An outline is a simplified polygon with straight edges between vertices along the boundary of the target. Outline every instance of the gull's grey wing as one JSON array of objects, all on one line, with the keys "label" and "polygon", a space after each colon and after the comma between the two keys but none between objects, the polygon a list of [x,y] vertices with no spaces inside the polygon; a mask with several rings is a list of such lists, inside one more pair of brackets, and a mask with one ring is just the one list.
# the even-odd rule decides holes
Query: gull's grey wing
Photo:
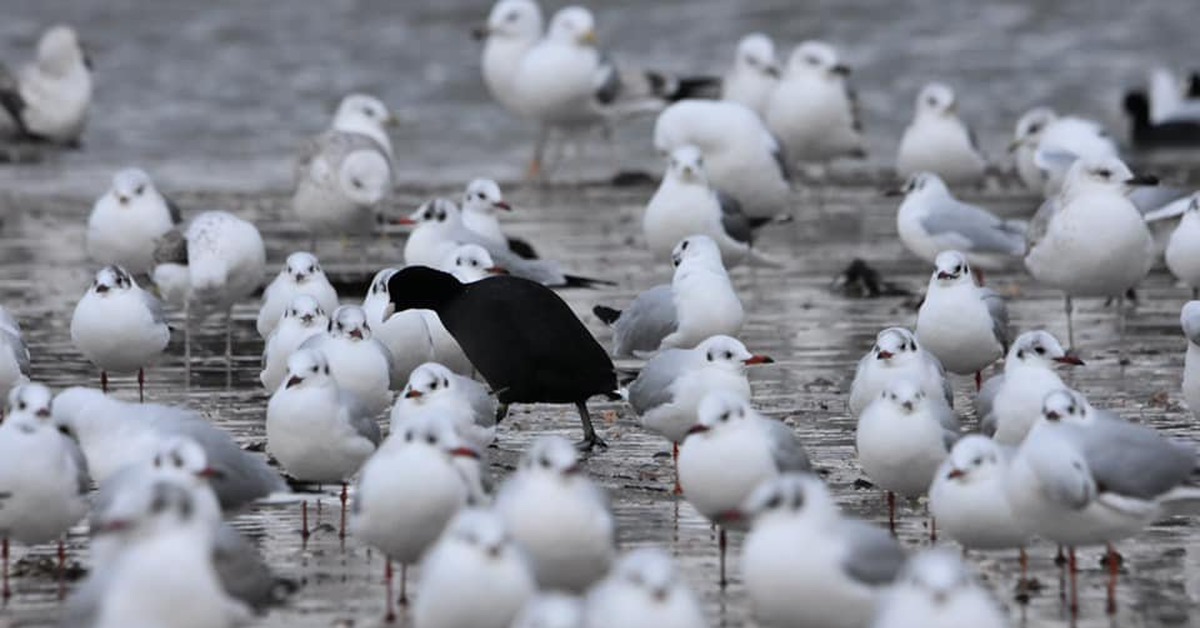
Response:
[{"label": "gull's grey wing", "polygon": [[[143,481],[145,470],[138,465],[129,465],[119,470],[98,486],[98,490],[91,496],[91,507],[88,514],[89,529],[93,531],[99,529],[100,525],[119,513],[115,511],[120,496],[135,494],[135,485]],[[140,514],[135,509],[135,514]]]},{"label": "gull's grey wing", "polygon": [[156,297],[148,291],[141,289],[141,298],[146,308],[151,314],[153,322],[157,324],[167,323],[165,311],[161,300]]},{"label": "gull's grey wing", "polygon": [[640,416],[661,405],[669,403],[673,400],[671,385],[696,359],[694,351],[679,349],[668,349],[657,354],[645,364],[638,376],[630,385],[628,389],[629,402],[636,414]]},{"label": "gull's grey wing", "polygon": [[384,356],[387,367],[389,381],[391,390],[396,390],[401,389],[405,386],[406,382],[398,378],[400,374],[394,367],[394,359],[390,349],[378,338],[373,336],[370,340],[373,346]]},{"label": "gull's grey wing", "polygon": [[1047,232],[1051,221],[1061,208],[1061,204],[1058,197],[1051,197],[1042,203],[1029,223],[1028,229],[1026,233],[1026,237],[1027,249],[1031,249],[1039,243],[1045,236]]},{"label": "gull's grey wing", "polygon": [[782,473],[793,472],[806,472],[812,470],[810,459],[795,435],[792,429],[779,420],[763,417],[764,425],[770,439],[772,457],[777,469]]},{"label": "gull's grey wing", "polygon": [[1153,185],[1155,186],[1137,186],[1129,193],[1128,197],[1143,215],[1162,208],[1177,201],[1185,202],[1185,209],[1190,197],[1190,191],[1177,187]]},{"label": "gull's grey wing", "polygon": [[569,282],[558,261],[543,259],[526,259],[509,249],[507,243],[499,244],[463,227],[455,232],[453,236],[454,241],[459,244],[478,244],[488,251],[496,265],[507,270],[510,274],[552,287],[565,285]]},{"label": "gull's grey wing", "polygon": [[[921,352],[925,357],[933,366],[941,379],[944,399],[949,407],[953,408],[954,404],[953,389],[949,380],[946,376],[946,372],[944,367],[938,358],[931,352],[921,349]],[[871,357],[870,352],[862,359],[865,361]]]},{"label": "gull's grey wing", "polygon": [[92,483],[86,457],[77,441],[70,437],[64,436],[68,450],[68,454],[72,459],[76,468],[76,486],[79,495],[85,495],[90,491]]},{"label": "gull's grey wing", "polygon": [[717,189],[715,193],[721,212],[723,229],[731,238],[739,242],[753,244],[753,226],[751,220],[743,212],[740,202],[734,197]]},{"label": "gull's grey wing", "polygon": [[1188,479],[1196,469],[1197,457],[1194,448],[1188,445],[1170,441],[1151,428],[1131,423],[1107,411],[1092,409],[1098,415],[1091,425],[1072,426],[1082,447],[1082,451],[1099,492],[1109,492],[1140,499],[1151,500],[1169,491]]},{"label": "gull's grey wing", "polygon": [[239,600],[255,611],[261,613],[270,607],[282,603],[288,594],[296,589],[295,583],[277,578],[258,550],[227,522],[222,522],[217,531],[213,549],[213,564],[223,588],[228,595]]},{"label": "gull's grey wing", "polygon": [[995,434],[996,420],[992,410],[996,396],[1003,385],[1005,375],[999,374],[986,380],[974,398],[974,411],[980,422],[979,432],[989,437]]},{"label": "gull's grey wing", "polygon": [[931,410],[945,432],[944,437],[948,451],[958,439],[960,437],[961,427],[958,416],[950,406],[939,399],[930,398]]},{"label": "gull's grey wing", "polygon": [[774,141],[774,145],[771,149],[771,155],[777,166],[782,179],[790,184],[792,179],[785,150],[781,142],[776,137],[772,136],[772,140]]},{"label": "gull's grey wing", "polygon": [[989,288],[984,288],[982,297],[992,319],[994,337],[1001,344],[1006,354],[1009,347],[1010,340],[1009,335],[1009,319],[1006,299],[999,293]]},{"label": "gull's grey wing", "polygon": [[466,398],[470,404],[475,417],[476,424],[482,427],[490,427],[495,425],[496,414],[498,403],[494,395],[490,394],[487,387],[468,377],[455,374],[456,386]]},{"label": "gull's grey wing", "polygon": [[635,351],[656,351],[665,337],[677,330],[678,325],[677,314],[670,285],[664,284],[652,288],[639,294],[613,325],[614,335],[614,354],[618,356],[630,355]]},{"label": "gull's grey wing", "polygon": [[928,215],[921,219],[922,226],[936,239],[944,239],[965,252],[1000,253],[1017,256],[1025,252],[1025,233],[1012,223],[1005,222],[984,209],[952,199],[941,199],[932,206]]},{"label": "gull's grey wing", "polygon": [[356,433],[378,446],[383,439],[379,425],[369,413],[363,404],[352,393],[343,390],[339,393],[344,416]]},{"label": "gull's grey wing", "polygon": [[1097,487],[1087,463],[1079,448],[1074,444],[1060,439],[1059,446],[1051,448],[1042,446],[1030,455],[1029,461],[1036,475],[1043,495],[1051,500],[1076,510],[1084,508],[1096,497]]},{"label": "gull's grey wing", "polygon": [[21,373],[28,377],[30,373],[31,365],[30,354],[22,338],[7,329],[0,328],[0,337],[5,345],[6,344],[11,351]]},{"label": "gull's grey wing", "polygon": [[351,132],[330,130],[304,141],[299,148],[295,170],[295,178],[297,182],[311,177],[311,165],[318,157],[322,157],[335,166],[352,153],[362,150],[375,150],[387,159],[387,151],[376,141],[367,135]]},{"label": "gull's grey wing", "polygon": [[157,417],[156,427],[163,433],[175,435],[182,434],[195,440],[205,451],[209,466],[219,473],[210,481],[223,509],[233,509],[287,487],[279,474],[266,464],[265,459],[242,450],[228,432],[216,427],[202,416],[191,410],[155,404],[126,404],[138,407],[130,412],[145,411],[149,417]]},{"label": "gull's grey wing", "polygon": [[906,556],[898,543],[888,532],[862,521],[854,519],[845,519],[838,526],[839,532],[845,537],[848,547],[847,553],[842,562],[842,569],[852,579],[869,586],[883,586],[893,582],[900,572],[906,560]]}]

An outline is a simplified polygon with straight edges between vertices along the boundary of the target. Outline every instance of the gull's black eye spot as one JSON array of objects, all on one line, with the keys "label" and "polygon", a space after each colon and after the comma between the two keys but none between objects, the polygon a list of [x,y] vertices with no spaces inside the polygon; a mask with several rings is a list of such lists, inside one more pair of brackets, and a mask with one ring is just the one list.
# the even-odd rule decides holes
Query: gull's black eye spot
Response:
[{"label": "gull's black eye spot", "polygon": [[727,412],[722,413],[720,420],[724,422],[729,420],[731,417],[731,413],[727,411]]},{"label": "gull's black eye spot", "polygon": [[1095,172],[1100,177],[1106,179],[1112,177],[1112,172],[1107,169],[1100,169]]},{"label": "gull's black eye spot", "polygon": [[428,434],[425,439],[428,444],[432,445],[436,445],[438,441],[437,436],[433,434]]},{"label": "gull's black eye spot", "polygon": [[329,366],[325,366],[324,368],[324,372],[327,376],[328,375],[330,374],[330,370]]},{"label": "gull's black eye spot", "polygon": [[145,190],[145,186],[143,185],[138,185],[136,189],[135,190],[135,195],[139,196],[143,194]]},{"label": "gull's black eye spot", "polygon": [[315,373],[319,372],[319,367],[315,365],[310,368],[311,372]]},{"label": "gull's black eye spot", "polygon": [[1032,133],[1036,133],[1041,131],[1042,127],[1041,123],[1035,123],[1029,126],[1028,132],[1032,134]]},{"label": "gull's black eye spot", "polygon": [[711,362],[714,361],[714,357],[712,353],[707,353],[706,356],[707,361]]},{"label": "gull's black eye spot", "polygon": [[722,356],[726,359],[732,359],[733,355],[731,351],[725,351]]},{"label": "gull's black eye spot", "polygon": [[514,11],[507,14],[505,19],[509,22],[514,22],[518,20],[520,16],[519,12]]},{"label": "gull's black eye spot", "polygon": [[1043,355],[1046,353],[1046,349],[1039,345],[1034,348],[1035,352],[1039,355]]},{"label": "gull's black eye spot", "polygon": [[982,464],[983,462],[983,458],[984,457],[980,456],[973,459],[972,462],[973,465],[978,466]]},{"label": "gull's black eye spot", "polygon": [[27,405],[23,400],[18,403],[18,410],[25,410],[27,407]]},{"label": "gull's black eye spot", "polygon": [[782,496],[778,494],[774,494],[765,504],[765,509],[776,509],[782,505]]},{"label": "gull's black eye spot", "polygon": [[411,442],[414,440],[414,436],[413,432],[409,431],[405,433],[405,441],[407,442]]},{"label": "gull's black eye spot", "polygon": [[688,246],[689,246],[689,242],[688,240],[684,240],[681,245],[681,250],[687,250]]}]

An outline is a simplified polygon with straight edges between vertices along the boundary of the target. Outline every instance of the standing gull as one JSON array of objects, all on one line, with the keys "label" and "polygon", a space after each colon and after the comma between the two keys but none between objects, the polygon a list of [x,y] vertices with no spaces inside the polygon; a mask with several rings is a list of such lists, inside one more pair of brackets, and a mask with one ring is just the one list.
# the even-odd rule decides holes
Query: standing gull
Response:
[{"label": "standing gull", "polygon": [[383,102],[374,96],[354,92],[344,97],[340,103],[334,115],[330,130],[339,133],[359,134],[368,137],[381,149],[389,164],[394,162],[392,146],[387,129],[397,124],[397,119]]},{"label": "standing gull", "polygon": [[906,178],[921,172],[931,172],[940,176],[948,185],[955,186],[974,184],[982,181],[987,164],[977,145],[974,135],[957,115],[957,97],[950,87],[941,83],[931,83],[922,88],[916,100],[914,118],[903,134],[897,155],[896,168],[898,176]]},{"label": "standing gull", "polygon": [[1002,296],[990,289],[977,285],[966,256],[956,251],[945,251],[937,255],[935,263],[936,268],[929,282],[925,298],[917,314],[916,336],[923,347],[935,355],[946,369],[957,374],[974,374],[977,391],[982,385],[981,371],[1004,355],[1008,342],[1008,319],[1007,306]]},{"label": "standing gull", "polygon": [[580,445],[588,449],[603,442],[595,432],[585,402],[594,395],[614,396],[617,386],[615,370],[609,357],[562,299],[542,284],[515,277],[501,276],[465,285],[448,274],[425,267],[410,267],[395,273],[389,280],[389,292],[396,312],[415,308],[433,310],[495,393],[504,413],[510,403],[574,403],[579,413],[585,436]]},{"label": "standing gull", "polygon": [[894,585],[881,602],[871,628],[906,628],[914,626],[925,628],[957,628],[967,625],[979,628],[1007,628],[1010,624],[1007,616],[984,587],[977,583],[962,559],[946,549],[928,549],[910,559]]},{"label": "standing gull", "polygon": [[762,116],[766,110],[767,103],[779,82],[781,72],[776,56],[775,45],[771,38],[765,34],[756,32],[746,35],[739,41],[735,54],[733,65],[723,78],[721,96],[723,100],[742,104]]},{"label": "standing gull", "polygon": [[1117,297],[1120,330],[1124,332],[1124,313],[1123,302],[1126,292],[1137,285],[1148,273],[1155,259],[1154,243],[1138,209],[1127,197],[1133,186],[1158,183],[1156,178],[1135,176],[1120,159],[1086,157],[1076,161],[1069,170],[1060,195],[1043,206],[1035,217],[1029,231],[1028,252],[1025,257],[1025,266],[1036,280],[1064,293],[1070,347],[1075,347],[1072,317],[1073,297]]},{"label": "standing gull", "polygon": [[292,199],[293,210],[310,231],[312,250],[316,251],[316,241],[319,234],[368,235],[376,228],[380,205],[390,192],[392,185],[391,151],[382,127],[375,124],[375,111],[381,104],[364,102],[360,107],[348,97],[337,114],[347,129],[339,130],[336,120],[334,128],[308,141],[303,145],[295,167],[295,188]]},{"label": "standing gull", "polygon": [[484,40],[481,62],[483,79],[493,98],[515,115],[522,115],[520,95],[515,86],[514,82],[524,55],[539,41],[544,29],[544,20],[539,4],[533,0],[498,0],[491,9],[486,24],[474,30],[475,38]]},{"label": "standing gull", "polygon": [[268,338],[263,350],[260,380],[267,391],[273,392],[283,381],[286,375],[288,357],[310,337],[325,332],[329,321],[327,314],[321,307],[315,298],[306,294],[300,294],[294,297]]},{"label": "standing gull", "polygon": [[939,175],[929,172],[920,172],[911,176],[900,192],[905,197],[898,209],[896,218],[897,230],[901,240],[911,253],[931,263],[935,263],[938,253],[949,250],[957,250],[965,255],[974,268],[994,270],[1012,265],[1025,252],[1026,224],[1021,221],[1006,221],[980,207],[964,203],[953,196]]},{"label": "standing gull", "polygon": [[851,69],[842,63],[833,47],[821,41],[807,41],[798,45],[791,55],[782,78],[767,102],[764,117],[769,128],[783,144],[787,157],[794,162],[814,162],[825,163],[841,157],[866,157],[866,147],[854,92],[846,81]]},{"label": "standing gull", "polygon": [[584,625],[590,627],[610,626],[626,628],[701,628],[709,625],[697,596],[689,586],[680,568],[665,550],[655,547],[642,547],[628,552],[621,556],[608,576],[587,593],[584,605]]},{"label": "standing gull", "polygon": [[695,235],[680,241],[671,252],[675,270],[671,285],[656,286],[642,293],[623,311],[600,305],[593,307],[593,313],[613,329],[612,354],[618,357],[670,348],[692,348],[708,337],[719,334],[736,335],[743,325],[745,314],[742,304],[722,263],[718,246],[709,236]]},{"label": "standing gull", "polygon": [[86,233],[86,247],[90,258],[100,264],[121,266],[135,274],[150,274],[155,264],[153,256],[157,241],[182,221],[180,210],[156,189],[148,174],[138,168],[128,168],[115,173],[110,189],[96,201],[89,217]]},{"label": "standing gull", "polygon": [[[1167,267],[1176,278],[1190,288],[1193,299],[1200,298],[1200,191],[1188,198],[1172,204],[1173,208],[1183,205],[1182,216],[1169,238],[1164,256]],[[1147,222],[1155,219],[1159,210],[1146,215]]]},{"label": "standing gull", "polygon": [[322,311],[328,313],[338,309],[338,294],[327,278],[316,256],[307,252],[295,252],[289,255],[279,273],[264,291],[256,325],[259,335],[264,339],[268,338],[295,297],[302,294],[310,295],[316,300]]},{"label": "standing gull", "polygon": [[435,417],[439,421],[453,426],[461,437],[478,449],[486,448],[495,440],[497,401],[482,384],[470,378],[455,374],[446,367],[437,363],[427,362],[414,369],[399,397],[393,405],[390,415],[390,429],[395,430],[416,417],[425,416]]},{"label": "standing gull", "polygon": [[118,373],[137,372],[139,399],[144,400],[145,367],[164,352],[170,340],[170,332],[161,303],[151,294],[141,289],[127,272],[119,266],[109,266],[100,270],[88,291],[76,306],[70,326],[72,341],[85,357],[101,370],[101,388],[107,393],[109,372]]},{"label": "standing gull", "polygon": [[1003,445],[1016,446],[1020,444],[1040,414],[1041,404],[1048,393],[1066,386],[1053,368],[1055,364],[1082,365],[1082,360],[1066,352],[1057,339],[1046,331],[1037,330],[1023,333],[1012,343],[1004,363],[1004,372],[989,404],[980,415],[982,430]]},{"label": "standing gull", "polygon": [[74,29],[64,25],[56,25],[43,33],[38,43],[35,61],[14,74],[0,64],[0,107],[7,116],[7,120],[0,118],[0,129],[15,126],[16,136],[24,138],[45,141],[72,147],[79,147],[91,102],[93,82],[90,59],[82,47]]},{"label": "standing gull", "polygon": [[898,576],[905,559],[904,551],[887,532],[857,519],[846,518],[839,511],[827,487],[814,475],[790,473],[767,481],[757,487],[739,508],[751,525],[743,546],[741,564],[747,595],[753,615],[758,622],[769,628],[784,628],[798,625],[855,628],[867,625],[885,588]]},{"label": "standing gull", "polygon": [[934,355],[919,345],[914,334],[905,328],[893,327],[879,331],[872,347],[858,362],[851,385],[848,405],[851,414],[857,417],[867,405],[875,401],[886,386],[894,381],[904,378],[919,382],[922,390],[929,397],[942,396],[950,406],[954,405],[952,391],[941,364]]},{"label": "standing gull", "polygon": [[769,265],[776,263],[760,255],[752,248],[755,228],[762,225],[764,221],[751,219],[745,215],[736,199],[710,186],[702,152],[694,146],[686,145],[672,150],[662,182],[647,205],[642,220],[643,232],[650,250],[657,257],[669,259],[674,247],[682,240],[693,235],[706,235],[719,246],[723,264],[727,267],[746,261]]},{"label": "standing gull", "polygon": [[727,584],[725,569],[726,527],[744,525],[739,507],[759,484],[787,472],[811,471],[810,461],[791,429],[780,421],[768,418],[755,411],[746,400],[736,394],[725,391],[713,391],[701,401],[697,414],[697,421],[680,447],[679,464],[679,478],[685,497],[700,513],[719,527],[720,575],[719,585],[723,589]]},{"label": "standing gull", "polygon": [[513,207],[504,198],[499,185],[492,179],[474,179],[468,185],[463,195],[462,209],[464,225],[469,229],[486,238],[495,246],[504,247],[521,258],[528,259],[535,259],[539,256],[530,244],[520,239],[506,236],[502,231],[496,212],[500,211],[511,212]]},{"label": "standing gull", "polygon": [[349,305],[340,307],[332,314],[326,333],[312,336],[301,345],[301,349],[313,349],[321,352],[337,386],[352,394],[369,416],[373,417],[384,411],[392,402],[392,388],[399,388],[404,379],[399,379],[394,372],[391,352],[373,334],[364,311],[359,306]]},{"label": "standing gull", "polygon": [[1050,198],[1059,193],[1066,175],[1073,163],[1083,157],[1118,157],[1119,153],[1115,142],[1098,122],[1072,116],[1060,117],[1050,108],[1039,107],[1026,112],[1018,121],[1010,148],[1014,155],[1018,173],[1025,186]]},{"label": "standing gull", "polygon": [[756,219],[770,219],[789,212],[790,180],[782,148],[761,119],[754,111],[739,103],[718,101],[686,100],[669,106],[657,118],[654,131],[654,146],[663,156],[684,145],[695,145],[705,156],[710,184],[739,200],[746,215]]},{"label": "standing gull", "polygon": [[381,441],[381,433],[370,412],[350,394],[346,392],[330,374],[330,367],[321,351],[301,349],[289,357],[287,381],[270,398],[266,412],[267,451],[279,461],[280,465],[300,481],[322,483],[341,483],[342,519],[340,533],[344,537],[348,481],[376,449]]}]

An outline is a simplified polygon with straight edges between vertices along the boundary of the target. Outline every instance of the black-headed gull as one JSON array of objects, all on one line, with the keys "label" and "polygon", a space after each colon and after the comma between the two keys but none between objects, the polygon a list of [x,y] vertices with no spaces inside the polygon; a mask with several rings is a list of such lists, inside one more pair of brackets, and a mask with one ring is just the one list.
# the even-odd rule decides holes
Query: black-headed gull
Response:
[{"label": "black-headed gull", "polygon": [[956,250],[966,255],[972,266],[978,269],[999,269],[1014,265],[1026,251],[1026,224],[1022,221],[1001,219],[983,208],[963,202],[954,197],[941,177],[931,172],[919,172],[909,177],[899,193],[905,196],[897,211],[896,219],[897,231],[902,242],[913,254],[930,263],[934,263],[938,254],[947,250]]},{"label": "black-headed gull", "polygon": [[397,378],[393,368],[393,360],[390,350],[375,336],[362,308],[355,305],[346,305],[338,308],[330,317],[329,325],[325,333],[311,336],[301,344],[301,349],[313,349],[321,352],[338,387],[352,394],[370,416],[374,417],[385,410],[392,402],[392,388],[399,388],[404,380]]},{"label": "black-headed gull", "polygon": [[110,189],[97,199],[89,217],[84,239],[89,258],[102,265],[120,265],[135,274],[149,274],[155,267],[154,254],[157,241],[183,220],[180,210],[156,188],[147,172],[137,168],[126,168],[114,174]]},{"label": "black-headed gull", "polygon": [[337,309],[339,302],[336,290],[330,283],[316,256],[307,252],[294,252],[289,255],[280,271],[264,291],[256,325],[259,334],[264,340],[269,337],[296,296],[303,294],[313,296],[324,313],[331,313]]},{"label": "black-headed gull", "polygon": [[904,378],[920,382],[922,391],[928,396],[942,396],[948,404],[953,405],[952,391],[942,366],[935,356],[919,345],[914,334],[906,328],[892,327],[880,331],[876,336],[874,344],[858,362],[852,382],[848,404],[851,414],[857,417],[866,406],[877,399],[885,386],[893,381]]},{"label": "black-headed gull", "polygon": [[914,117],[902,136],[896,160],[897,174],[904,179],[920,172],[932,172],[940,176],[949,186],[974,185],[982,180],[988,163],[980,151],[973,133],[959,117],[957,110],[957,97],[953,89],[942,83],[930,83],[923,87],[916,98]]},{"label": "black-headed gull", "polygon": [[294,297],[268,338],[263,350],[260,380],[267,391],[272,392],[282,384],[287,371],[287,361],[290,356],[308,338],[325,332],[329,321],[328,314],[311,295],[300,294]]},{"label": "black-headed gull", "polygon": [[585,601],[584,626],[620,626],[624,628],[697,628],[709,625],[698,598],[689,585],[682,571],[666,550],[656,547],[641,547],[627,552],[620,557],[608,576],[588,592]]},{"label": "black-headed gull", "polygon": [[986,589],[977,582],[962,559],[947,549],[935,548],[926,550],[910,558],[900,576],[881,602],[870,628],[901,628],[915,626],[926,628],[955,628],[965,625],[981,628],[1004,628],[1010,625],[1007,615]]},{"label": "black-headed gull", "polygon": [[966,256],[956,251],[945,251],[937,255],[934,271],[928,285],[925,298],[918,311],[915,333],[921,346],[935,355],[947,371],[963,375],[974,374],[977,391],[982,383],[981,370],[1004,356],[1009,340],[1007,304],[1002,296],[992,290],[978,285]]}]

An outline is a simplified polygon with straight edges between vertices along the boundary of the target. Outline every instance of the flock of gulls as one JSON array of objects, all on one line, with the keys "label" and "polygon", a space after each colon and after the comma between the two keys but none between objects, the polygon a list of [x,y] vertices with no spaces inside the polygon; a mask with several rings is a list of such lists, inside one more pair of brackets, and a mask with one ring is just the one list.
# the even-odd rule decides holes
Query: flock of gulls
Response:
[{"label": "flock of gulls", "polygon": [[[417,628],[706,626],[711,623],[670,553],[662,548],[618,549],[614,514],[603,491],[582,466],[581,453],[607,447],[587,408],[593,396],[626,401],[640,427],[672,444],[676,493],[718,528],[724,587],[726,532],[745,533],[738,569],[753,617],[762,626],[1006,626],[1010,618],[997,597],[978,583],[958,549],[1020,551],[1024,587],[1025,547],[1035,536],[1058,545],[1070,567],[1070,612],[1077,613],[1075,548],[1108,546],[1108,613],[1116,612],[1117,544],[1165,517],[1193,514],[1200,505],[1196,449],[1096,406],[1061,380],[1058,367],[1083,363],[1074,351],[1073,298],[1127,299],[1160,257],[1194,296],[1200,285],[1200,194],[1165,189],[1129,170],[1113,137],[1099,123],[1039,106],[1019,118],[1010,150],[1019,180],[1044,202],[1030,221],[1006,219],[956,198],[954,191],[984,184],[993,169],[957,112],[954,88],[934,82],[921,89],[895,159],[898,238],[932,273],[914,326],[882,329],[859,363],[845,405],[856,421],[857,464],[887,494],[892,530],[843,515],[791,427],[754,409],[746,368],[773,361],[737,340],[747,314],[727,271],[734,266],[780,266],[779,254],[755,248],[755,236],[794,215],[793,168],[863,157],[867,150],[847,67],[827,42],[803,41],[781,65],[770,37],[745,36],[725,77],[684,78],[621,66],[596,46],[594,16],[582,7],[562,8],[548,22],[534,0],[500,0],[481,27],[483,80],[498,104],[539,125],[529,175],[544,177],[571,142],[637,115],[657,115],[652,144],[666,158],[664,176],[643,212],[644,243],[674,276],[625,302],[596,303],[593,314],[612,330],[608,350],[554,290],[609,285],[539,256],[533,244],[506,235],[501,218],[511,208],[494,180],[472,180],[459,200],[433,198],[405,217],[382,214],[398,163],[387,132],[393,117],[384,102],[363,93],[345,96],[328,130],[306,142],[298,158],[292,210],[313,235],[309,250],[290,253],[263,292],[256,328],[263,341],[266,455],[250,452],[197,410],[144,400],[145,371],[166,351],[173,332],[166,312],[183,312],[187,365],[197,319],[225,316],[227,360],[232,356],[232,307],[260,291],[269,266],[256,225],[226,210],[184,216],[140,168],[120,170],[93,208],[86,230],[87,254],[98,271],[70,318],[70,340],[99,373],[100,388],[73,387],[56,393],[28,378],[31,355],[16,319],[0,315],[0,387],[8,400],[0,430],[0,532],[4,545],[4,598],[9,598],[9,545],[57,542],[85,517],[91,537],[89,576],[69,595],[61,625],[231,627],[286,601],[291,589],[224,518],[253,502],[306,485],[341,485],[341,535],[385,554],[389,622],[401,603]],[[93,87],[90,65],[73,29],[58,25],[45,33],[29,66],[0,76],[6,132],[22,140],[72,146],[83,130]],[[1200,86],[1157,69],[1147,88],[1125,97],[1135,144],[1186,146],[1200,141]],[[384,223],[408,225],[402,267],[378,270],[364,295],[338,294],[314,253],[320,236],[370,236]],[[486,459],[511,404],[571,404],[581,418],[582,442],[546,435],[531,443],[518,468],[495,484]],[[1070,338],[1008,325],[1008,297],[986,287],[984,272],[1023,266],[1036,282],[1063,292]],[[912,554],[895,539],[896,499],[927,499],[933,546]],[[1200,413],[1200,300],[1181,310],[1188,347],[1183,393]],[[139,403],[107,395],[109,374],[138,376]],[[975,377],[974,410],[953,407],[952,377]],[[302,499],[303,535],[308,535],[308,499]],[[410,597],[408,568],[420,571]]]}]

